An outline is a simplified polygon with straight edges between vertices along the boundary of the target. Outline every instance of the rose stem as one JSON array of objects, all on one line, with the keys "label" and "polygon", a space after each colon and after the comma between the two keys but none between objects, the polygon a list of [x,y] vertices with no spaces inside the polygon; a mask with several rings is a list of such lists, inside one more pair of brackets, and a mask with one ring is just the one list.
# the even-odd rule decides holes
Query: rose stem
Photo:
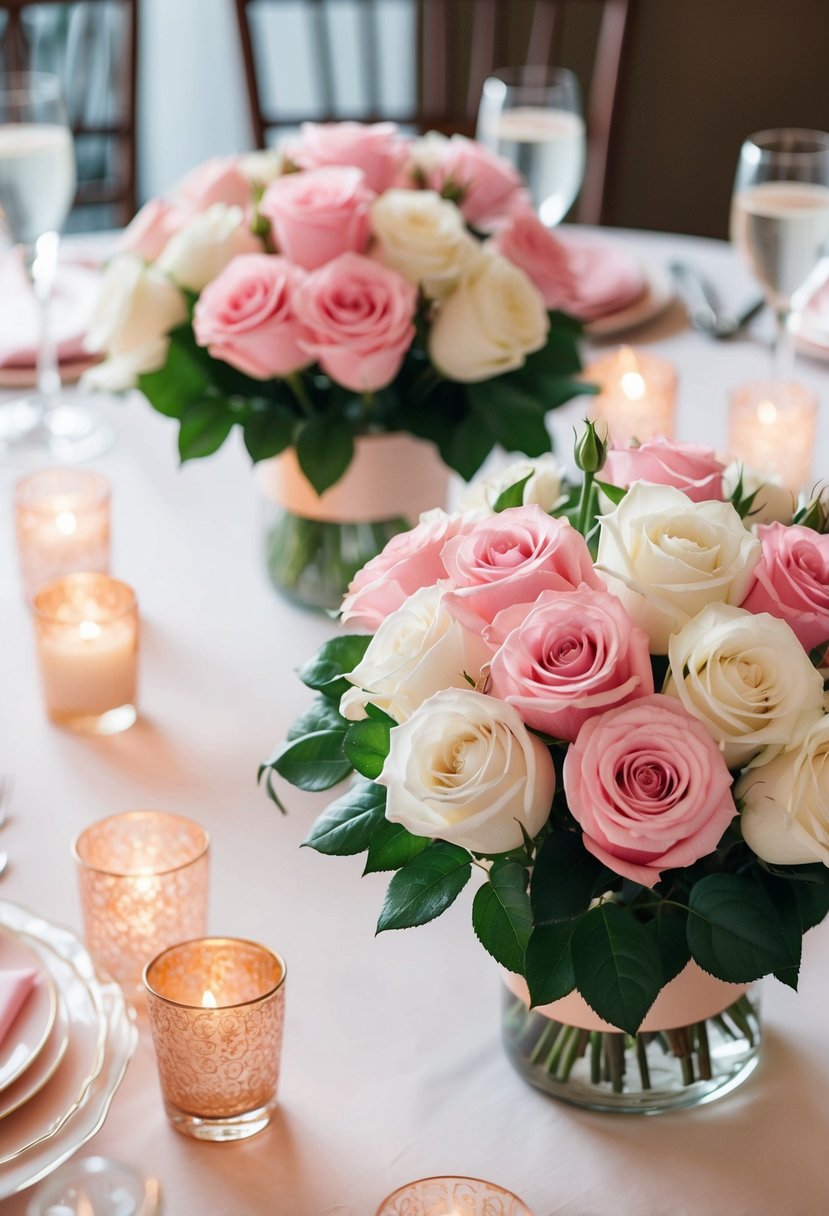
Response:
[{"label": "rose stem", "polygon": [[554,1039],[559,1029],[558,1024],[552,1021],[543,1030],[530,1055],[530,1064],[538,1064],[552,1039]]},{"label": "rose stem", "polygon": [[568,1080],[573,1067],[577,1059],[583,1055],[589,1036],[589,1032],[572,1027],[572,1035],[561,1056],[557,1073],[557,1079],[563,1082]]},{"label": "rose stem", "polygon": [[559,1025],[558,1033],[543,1066],[545,1070],[552,1075],[556,1070],[561,1053],[570,1037],[571,1033],[575,1033],[574,1028],[564,1025]]},{"label": "rose stem", "polygon": [[590,1074],[591,1084],[595,1085],[599,1085],[602,1079],[601,1074],[601,1061],[602,1049],[601,1032],[595,1031],[590,1033]]},{"label": "rose stem", "polygon": [[742,1007],[742,1003],[745,998],[741,998],[725,1011],[726,1015],[731,1019],[746,1038],[750,1046],[754,1046],[754,1035],[750,1024]]},{"label": "rose stem", "polygon": [[636,1037],[636,1048],[637,1058],[642,1088],[647,1089],[651,1089],[651,1082],[647,1055],[646,1044],[642,1035],[638,1034]]},{"label": "rose stem", "polygon": [[698,1067],[700,1080],[711,1080],[712,1074],[710,1052],[710,1047],[706,1022],[703,1020],[698,1023],[696,1027],[698,1051]]},{"label": "rose stem", "polygon": [[608,1062],[613,1091],[620,1094],[623,1090],[624,1058],[624,1035],[617,1032],[605,1032],[604,1037],[606,1058]]}]

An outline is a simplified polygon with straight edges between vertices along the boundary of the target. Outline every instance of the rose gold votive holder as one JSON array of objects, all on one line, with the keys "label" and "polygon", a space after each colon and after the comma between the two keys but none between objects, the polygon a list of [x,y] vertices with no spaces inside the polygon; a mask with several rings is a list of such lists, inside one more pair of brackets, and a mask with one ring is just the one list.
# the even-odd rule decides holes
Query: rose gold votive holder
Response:
[{"label": "rose gold votive holder", "polygon": [[86,943],[95,961],[126,988],[142,993],[141,976],[146,963],[171,944],[204,933],[207,915],[209,836],[201,826],[188,818],[169,812],[139,810],[117,814],[95,822],[79,834],[72,846],[78,872]]},{"label": "rose gold votive holder", "polygon": [[796,493],[808,486],[811,476],[818,404],[816,395],[803,385],[792,381],[782,382],[755,381],[735,388],[730,397],[729,432],[729,454],[760,473],[779,475],[786,488]]},{"label": "rose gold votive holder", "polygon": [[137,719],[136,699],[138,644],[138,613],[135,593],[128,585],[104,574],[74,573],[39,587],[32,600],[41,682],[47,715],[55,724],[80,733],[105,735],[127,730]]},{"label": "rose gold votive holder", "polygon": [[409,1183],[387,1196],[377,1209],[376,1216],[534,1216],[526,1204],[512,1193],[493,1183],[478,1179],[462,1177],[433,1177]]},{"label": "rose gold votive holder", "polygon": [[591,363],[583,372],[583,380],[599,385],[599,393],[590,399],[588,410],[592,420],[605,423],[614,446],[624,447],[633,441],[642,443],[657,435],[673,437],[677,388],[677,371],[673,364],[664,359],[644,350],[623,346]]},{"label": "rose gold votive holder", "polygon": [[266,1128],[276,1104],[284,1017],[285,964],[281,957],[253,942],[235,938],[211,937],[182,943],[169,948],[147,965],[143,976],[165,1110],[175,1129],[194,1138],[212,1141],[244,1140]]},{"label": "rose gold votive holder", "polygon": [[20,570],[25,595],[28,600],[40,585],[66,574],[81,571],[107,574],[110,563],[110,484],[106,477],[94,471],[64,468],[49,468],[30,473],[17,482],[14,498],[17,542]]}]

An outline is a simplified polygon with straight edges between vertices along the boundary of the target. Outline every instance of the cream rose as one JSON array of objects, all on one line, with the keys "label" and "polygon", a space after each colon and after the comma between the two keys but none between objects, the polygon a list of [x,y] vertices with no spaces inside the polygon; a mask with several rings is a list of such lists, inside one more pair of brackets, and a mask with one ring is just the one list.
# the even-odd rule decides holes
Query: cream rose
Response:
[{"label": "cream rose", "polygon": [[798,745],[823,712],[823,681],[788,624],[763,612],[757,615],[723,603],[710,605],[669,639],[670,672],[664,690],[667,695],[676,697],[690,714],[701,722],[720,746],[729,769],[741,768],[756,757],[755,764],[770,762],[778,750]]},{"label": "cream rose", "polygon": [[399,722],[407,721],[423,701],[442,689],[470,687],[467,677],[478,682],[483,665],[489,661],[490,651],[479,634],[462,628],[443,608],[441,590],[435,586],[419,590],[383,621],[370,643],[362,660],[346,677],[354,686],[341,698],[340,711],[349,721],[366,717],[365,705],[370,701]]},{"label": "cream rose", "polygon": [[456,288],[441,305],[429,335],[429,352],[434,365],[448,378],[462,382],[483,381],[523,366],[527,355],[544,347],[549,329],[549,320],[541,296],[526,274],[500,255],[482,250],[467,264]]},{"label": "cream rose", "polygon": [[723,474],[723,497],[730,499],[742,479],[742,497],[755,494],[750,514],[745,518],[745,524],[750,527],[760,524],[779,522],[787,525],[791,523],[797,503],[795,495],[783,486],[777,474],[760,472],[745,466],[736,460],[726,467]]},{"label": "cream rose", "polygon": [[106,353],[107,359],[89,372],[85,378],[87,384],[112,391],[118,391],[134,386],[138,374],[154,370],[163,365],[168,347],[167,333],[187,318],[186,302],[181,292],[166,276],[153,266],[148,266],[134,253],[122,253],[109,263],[102,278],[95,318],[84,343],[89,351]]},{"label": "cream rose", "polygon": [[162,252],[157,265],[180,286],[194,292],[199,292],[222,271],[233,258],[240,254],[262,252],[262,242],[250,231],[242,207],[215,203],[203,212],[195,215],[172,237]]},{"label": "cream rose", "polygon": [[760,542],[745,528],[732,504],[714,501],[692,503],[684,493],[672,487],[635,483],[615,510],[602,518],[596,568],[611,591],[620,598],[634,622],[649,634],[652,654],[667,654],[669,637],[711,602],[740,603],[745,597],[761,553]]},{"label": "cream rose", "polygon": [[377,782],[388,789],[386,818],[403,825],[413,834],[452,842],[473,852],[497,854],[522,845],[522,827],[535,838],[549,815],[555,784],[555,769],[548,749],[527,730],[515,708],[477,692],[449,689],[430,697],[407,722],[391,730],[390,752]]},{"label": "cream rose", "polygon": [[799,748],[779,754],[761,767],[750,769],[735,785],[735,797],[741,810],[741,826],[744,837],[751,848],[760,858],[773,864],[792,865],[820,862],[829,867],[829,716],[824,716],[812,726]]},{"label": "cream rose", "polygon": [[495,503],[506,490],[527,478],[522,497],[523,505],[538,504],[545,512],[550,513],[564,501],[566,470],[552,453],[537,458],[516,461],[471,483],[461,501],[461,510],[473,510],[484,509],[491,512]]},{"label": "cream rose", "polygon": [[392,188],[376,199],[371,208],[371,226],[375,241],[374,255],[385,265],[395,270],[411,283],[422,287],[425,295],[431,298],[442,298],[453,288],[465,263],[480,248],[467,230],[460,212],[454,204],[430,190],[416,191]]}]

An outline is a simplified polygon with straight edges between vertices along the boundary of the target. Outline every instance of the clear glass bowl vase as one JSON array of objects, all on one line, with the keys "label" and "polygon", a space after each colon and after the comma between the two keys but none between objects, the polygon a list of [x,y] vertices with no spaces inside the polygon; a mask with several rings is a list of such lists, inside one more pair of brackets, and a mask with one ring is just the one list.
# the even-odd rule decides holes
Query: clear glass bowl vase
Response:
[{"label": "clear glass bowl vase", "polygon": [[573,1105],[596,1111],[635,1114],[655,1114],[699,1105],[727,1094],[746,1079],[757,1065],[762,1041],[758,990],[753,987],[718,1014],[674,1029],[629,1035],[614,1031],[588,1030],[559,1022],[538,1011],[528,1009],[526,1002],[505,987],[501,1032],[507,1056],[520,1075],[539,1090]]}]

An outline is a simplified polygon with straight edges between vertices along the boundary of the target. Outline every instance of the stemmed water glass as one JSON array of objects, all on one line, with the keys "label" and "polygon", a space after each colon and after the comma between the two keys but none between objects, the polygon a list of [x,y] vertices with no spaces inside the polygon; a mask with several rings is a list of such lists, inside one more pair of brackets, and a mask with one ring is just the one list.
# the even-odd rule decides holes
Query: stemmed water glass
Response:
[{"label": "stemmed water glass", "polygon": [[794,333],[800,311],[829,273],[829,133],[802,129],[774,129],[752,135],[742,144],[732,199],[731,218],[731,238],[760,284],[776,318],[777,326],[772,379],[781,383],[791,380],[794,357]]},{"label": "stemmed water glass", "polygon": [[477,137],[486,147],[508,159],[525,178],[541,220],[546,226],[555,226],[564,218],[578,195],[585,169],[586,139],[579,84],[574,74],[566,69],[531,65],[521,68],[501,69],[485,81],[478,116]]},{"label": "stemmed water glass", "polygon": [[38,328],[37,363],[37,386],[35,394],[0,406],[0,456],[15,463],[88,459],[111,445],[112,430],[101,422],[98,411],[81,401],[77,393],[62,393],[56,351],[49,324],[50,304],[57,265],[58,235],[71,207],[76,185],[74,150],[60,81],[49,73],[23,72],[0,76],[0,228],[18,248],[36,299]]}]

